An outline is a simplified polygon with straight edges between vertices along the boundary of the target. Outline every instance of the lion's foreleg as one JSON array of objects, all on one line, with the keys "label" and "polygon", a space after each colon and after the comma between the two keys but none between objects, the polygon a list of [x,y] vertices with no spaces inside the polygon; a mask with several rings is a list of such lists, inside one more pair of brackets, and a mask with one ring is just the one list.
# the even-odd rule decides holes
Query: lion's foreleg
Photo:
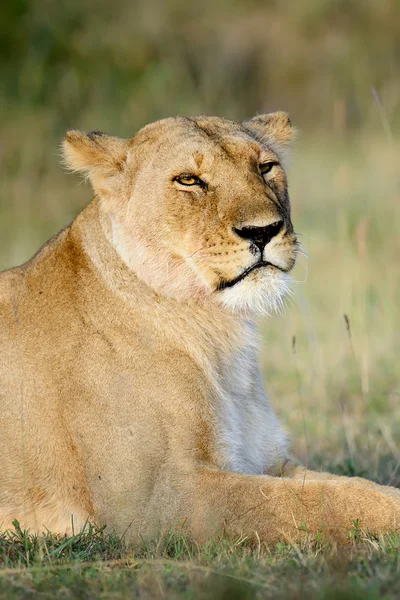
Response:
[{"label": "lion's foreleg", "polygon": [[309,479],[305,477],[287,477],[253,476],[201,468],[197,472],[194,503],[189,519],[194,536],[199,540],[204,540],[218,532],[225,532],[230,535],[258,536],[262,541],[272,544],[280,540],[295,542],[303,540],[308,536],[314,537],[320,532],[332,535],[344,541],[356,521],[363,530],[376,534],[396,530],[400,524],[400,492],[392,488],[386,488],[358,478]]}]

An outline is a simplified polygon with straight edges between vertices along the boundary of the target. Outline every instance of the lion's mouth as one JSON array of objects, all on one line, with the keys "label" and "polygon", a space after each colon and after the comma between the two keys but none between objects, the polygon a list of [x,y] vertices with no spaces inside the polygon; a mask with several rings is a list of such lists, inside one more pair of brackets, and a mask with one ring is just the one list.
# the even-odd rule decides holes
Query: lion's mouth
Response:
[{"label": "lion's mouth", "polygon": [[246,269],[237,277],[232,280],[226,281],[222,281],[217,285],[216,291],[221,291],[227,288],[232,287],[241,281],[245,278],[252,272],[258,269],[270,266],[281,271],[285,273],[287,272],[287,270],[267,261],[259,261]]}]

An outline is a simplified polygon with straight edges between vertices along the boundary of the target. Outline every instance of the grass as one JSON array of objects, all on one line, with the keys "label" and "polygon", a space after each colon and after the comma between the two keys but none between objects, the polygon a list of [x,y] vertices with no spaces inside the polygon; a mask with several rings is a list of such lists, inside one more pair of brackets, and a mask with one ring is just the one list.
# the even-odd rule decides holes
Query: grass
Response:
[{"label": "grass", "polygon": [[23,532],[16,522],[14,531],[2,536],[0,550],[0,594],[7,594],[7,598],[29,598],[36,594],[43,598],[53,598],[57,589],[57,597],[74,598],[126,598],[130,597],[153,598],[232,598],[240,600],[248,598],[354,598],[396,598],[400,590],[399,572],[400,562],[399,553],[400,539],[396,536],[388,536],[379,540],[363,537],[355,527],[348,547],[340,549],[326,545],[305,543],[301,546],[291,546],[281,543],[272,549],[263,546],[251,547],[242,539],[206,544],[200,547],[190,544],[184,536],[177,533],[131,552],[125,548],[122,540],[114,537],[103,529],[88,528],[84,532],[68,538],[57,538],[49,533],[41,539]]},{"label": "grass", "polygon": [[397,358],[400,350],[399,338],[395,333],[400,327],[398,260],[400,244],[396,228],[400,216],[398,163],[400,156],[400,147],[386,141],[361,137],[358,141],[342,146],[331,143],[325,148],[315,142],[305,149],[299,148],[292,169],[292,193],[295,225],[304,236],[299,237],[311,258],[300,257],[295,277],[303,282],[297,285],[297,300],[284,317],[262,324],[266,339],[263,360],[266,383],[273,398],[279,398],[277,408],[295,436],[297,451],[310,466],[338,464],[343,471],[343,460],[352,465],[350,474],[361,471],[375,480],[398,482],[400,416],[399,412],[400,384]]}]

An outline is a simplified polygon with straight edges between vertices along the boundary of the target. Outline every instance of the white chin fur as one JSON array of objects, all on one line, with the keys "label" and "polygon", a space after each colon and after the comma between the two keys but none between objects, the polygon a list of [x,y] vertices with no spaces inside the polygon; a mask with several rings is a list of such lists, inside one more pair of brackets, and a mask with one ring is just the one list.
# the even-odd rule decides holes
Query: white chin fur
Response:
[{"label": "white chin fur", "polygon": [[290,287],[291,279],[289,275],[282,272],[278,271],[273,273],[255,273],[247,277],[233,286],[217,293],[222,304],[233,311],[242,313],[247,316],[256,315],[265,315],[269,316],[273,313],[282,313],[284,309],[284,299],[286,295],[291,294]]}]

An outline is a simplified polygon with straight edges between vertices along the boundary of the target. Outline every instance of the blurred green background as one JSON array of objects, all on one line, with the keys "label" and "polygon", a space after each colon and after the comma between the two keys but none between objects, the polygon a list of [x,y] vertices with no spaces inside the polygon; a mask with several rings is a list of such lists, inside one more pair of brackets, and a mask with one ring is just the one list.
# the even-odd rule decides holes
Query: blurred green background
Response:
[{"label": "blurred green background", "polygon": [[287,109],[300,132],[289,173],[295,226],[311,259],[300,258],[295,274],[297,300],[284,315],[262,322],[266,342],[262,357],[266,383],[279,413],[294,437],[296,451],[311,464],[330,461],[387,481],[396,477],[400,463],[400,393],[399,234],[400,200],[398,131],[400,126],[400,0],[205,0],[197,3],[181,0],[68,0],[3,0],[0,6],[0,162],[0,269],[28,259],[44,240],[70,221],[91,197],[90,189],[60,169],[59,145],[66,128],[94,129],[128,137],[147,122],[166,116],[205,113],[240,119],[268,110]]},{"label": "blurred green background", "polygon": [[71,0],[64,2],[49,0],[2,0],[1,17],[2,104],[7,110],[26,111],[46,120],[50,131],[62,132],[68,126],[91,126],[100,123],[126,134],[146,122],[171,114],[208,112],[241,118],[259,111],[284,106],[301,125],[318,129],[377,128],[380,115],[371,96],[374,87],[382,99],[388,119],[393,123],[400,118],[398,95],[400,48],[400,5],[398,0],[205,0],[196,3],[179,0]]}]

